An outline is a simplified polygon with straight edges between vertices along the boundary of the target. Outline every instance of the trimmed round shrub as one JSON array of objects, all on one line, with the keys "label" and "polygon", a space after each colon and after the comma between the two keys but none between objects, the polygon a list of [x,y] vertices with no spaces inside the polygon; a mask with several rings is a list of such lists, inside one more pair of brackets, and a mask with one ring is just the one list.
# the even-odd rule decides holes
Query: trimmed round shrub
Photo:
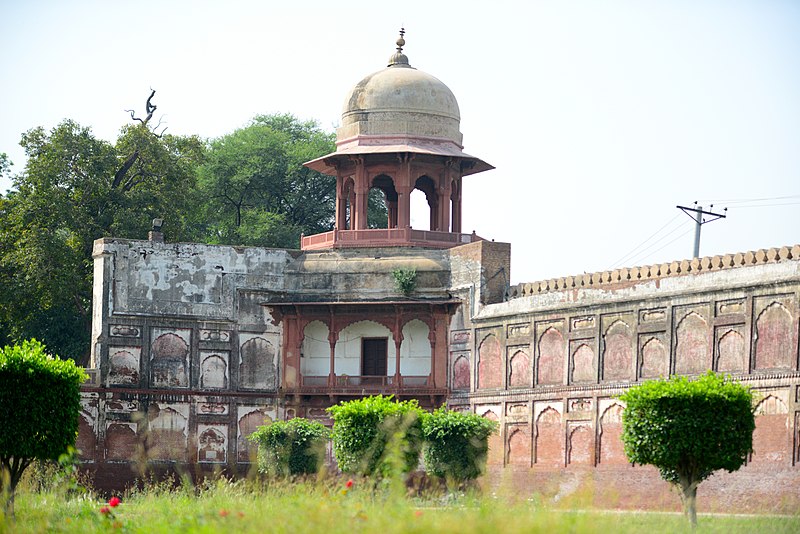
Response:
[{"label": "trimmed round shrub", "polygon": [[378,395],[341,403],[327,409],[334,421],[334,425],[332,434],[334,451],[339,468],[344,472],[366,475],[387,476],[398,472],[407,473],[418,467],[422,441],[422,417],[425,412],[419,406],[417,400],[395,401],[393,397]]},{"label": "trimmed round shrub", "polygon": [[422,426],[425,441],[424,448],[424,460],[426,472],[459,483],[475,479],[480,476],[485,469],[487,457],[489,436],[497,430],[498,423],[475,414],[453,411],[442,407],[423,417]]},{"label": "trimmed round shrub", "polygon": [[6,473],[0,473],[0,494],[3,490],[4,479],[8,484],[9,501],[12,507],[14,491],[23,472],[33,460],[56,460],[74,446],[78,432],[80,404],[80,385],[88,378],[84,371],[71,360],[63,360],[47,354],[44,344],[35,340],[27,340],[17,345],[7,346],[0,350],[0,432],[0,469]]},{"label": "trimmed round shrub", "polygon": [[321,423],[301,418],[295,418],[288,421],[278,421],[258,428],[249,438],[253,442],[258,444],[258,468],[260,472],[272,476],[282,476],[312,474],[317,473],[323,464],[326,445],[330,437],[330,431]]}]

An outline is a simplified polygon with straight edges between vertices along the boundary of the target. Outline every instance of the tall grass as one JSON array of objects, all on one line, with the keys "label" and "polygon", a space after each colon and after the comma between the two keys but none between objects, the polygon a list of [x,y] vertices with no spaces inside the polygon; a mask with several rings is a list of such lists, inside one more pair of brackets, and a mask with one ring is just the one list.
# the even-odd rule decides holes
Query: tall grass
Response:
[{"label": "tall grass", "polygon": [[[17,499],[16,522],[0,517],[0,533],[31,532],[104,532],[114,531],[150,533],[196,532],[200,533],[235,532],[300,532],[351,533],[355,532],[404,533],[454,532],[459,534],[521,532],[534,533],[581,532],[687,532],[688,524],[681,514],[606,512],[587,510],[554,509],[541,504],[537,495],[430,494],[422,497],[408,497],[404,488],[390,482],[382,483],[366,479],[354,479],[351,487],[347,488],[347,479],[323,477],[313,481],[229,481],[222,478],[205,482],[200,488],[186,484],[156,483],[121,495],[122,503],[106,515],[99,511],[106,503],[90,493],[75,493],[56,487],[35,491],[23,488]],[[750,516],[720,516],[700,516],[699,532],[800,532],[800,517]]]}]

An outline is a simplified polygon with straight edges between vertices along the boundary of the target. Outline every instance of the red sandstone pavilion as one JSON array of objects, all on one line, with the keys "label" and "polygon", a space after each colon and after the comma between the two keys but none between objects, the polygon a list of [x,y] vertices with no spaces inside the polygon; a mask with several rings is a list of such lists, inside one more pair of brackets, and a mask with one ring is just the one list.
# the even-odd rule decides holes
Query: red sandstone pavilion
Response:
[{"label": "red sandstone pavilion", "polygon": [[[120,487],[144,467],[239,473],[251,470],[254,452],[246,438],[261,423],[301,416],[330,424],[325,408],[340,401],[380,393],[418,399],[428,409],[443,404],[500,421],[500,433],[491,439],[489,480],[507,475],[519,489],[559,499],[591,487],[597,505],[671,508],[678,502],[652,468],[630,466],[622,450],[619,394],[633,383],[670,374],[698,375],[708,369],[731,374],[757,391],[757,426],[752,457],[740,472],[715,476],[702,485],[703,501],[717,510],[782,510],[800,503],[800,374],[798,348],[800,305],[800,245],[567,277],[510,287],[510,246],[461,232],[462,178],[493,167],[463,152],[459,109],[454,95],[441,81],[410,66],[401,36],[386,68],[364,78],[347,95],[335,151],[305,165],[337,178],[336,224],[332,231],[302,238],[301,251],[167,242],[155,231],[148,240],[104,239],[96,240],[91,381],[84,386],[78,446],[99,487]],[[369,229],[366,206],[370,189],[382,190],[388,210],[388,229]],[[430,210],[430,230],[410,227],[410,193],[417,188],[425,194]],[[394,270],[416,271],[415,288],[409,295],[397,286]]]}]

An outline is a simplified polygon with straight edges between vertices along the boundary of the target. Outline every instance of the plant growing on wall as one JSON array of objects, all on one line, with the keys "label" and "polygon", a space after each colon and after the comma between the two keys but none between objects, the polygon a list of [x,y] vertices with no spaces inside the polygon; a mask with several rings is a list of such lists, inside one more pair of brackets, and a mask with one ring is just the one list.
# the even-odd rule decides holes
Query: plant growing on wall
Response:
[{"label": "plant growing on wall", "polygon": [[277,421],[267,425],[259,427],[248,439],[258,445],[258,468],[260,472],[272,476],[284,476],[310,474],[317,473],[322,465],[324,458],[326,444],[330,437],[330,431],[321,423],[301,418],[295,418],[288,421]]},{"label": "plant growing on wall", "polygon": [[488,450],[488,439],[491,434],[497,431],[498,423],[475,414],[448,410],[444,406],[423,417],[422,426],[425,443],[423,455],[426,471],[436,476],[445,478],[450,482],[461,484],[478,478],[485,469]]},{"label": "plant growing on wall", "polygon": [[[416,400],[396,401],[390,396],[379,395],[340,403],[327,409],[334,421],[332,436],[334,453],[339,467],[343,472],[383,476],[390,475],[398,469],[403,472],[411,472],[418,464],[422,441],[422,419],[423,411]],[[396,446],[396,454],[391,454],[393,446]]]},{"label": "plant growing on wall", "polygon": [[5,506],[7,513],[13,514],[14,495],[16,487],[25,469],[35,460],[57,460],[74,446],[78,431],[80,404],[80,384],[88,378],[84,371],[71,360],[62,360],[47,354],[43,344],[35,340],[26,340],[20,344],[4,347],[0,352],[0,454],[0,494],[6,496]]},{"label": "plant growing on wall", "polygon": [[415,290],[416,284],[416,276],[417,274],[415,269],[411,268],[412,269],[394,269],[392,272],[397,290],[407,297]]},{"label": "plant growing on wall", "polygon": [[663,479],[680,488],[685,513],[696,528],[696,495],[698,485],[716,471],[722,469],[731,472],[740,469],[752,449],[752,436],[755,426],[751,392],[748,388],[710,371],[705,375],[693,380],[677,376],[667,380],[651,380],[630,389],[619,398],[627,404],[622,416],[623,428],[622,438],[626,455],[631,462],[652,465],[658,468]]}]

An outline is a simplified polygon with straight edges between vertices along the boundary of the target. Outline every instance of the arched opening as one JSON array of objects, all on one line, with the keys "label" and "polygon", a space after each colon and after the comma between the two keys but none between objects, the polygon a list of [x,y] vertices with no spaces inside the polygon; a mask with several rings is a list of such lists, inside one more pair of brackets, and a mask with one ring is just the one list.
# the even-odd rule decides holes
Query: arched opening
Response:
[{"label": "arched opening", "polygon": [[[398,225],[398,195],[392,178],[384,173],[375,177],[372,182],[368,197],[367,216],[367,228],[396,228]],[[381,216],[385,209],[386,217]]]},{"label": "arched opening", "polygon": [[[436,186],[434,182],[430,177],[423,175],[416,180],[410,197],[412,222],[412,227],[424,230],[428,230],[447,231],[449,229],[442,229],[440,223],[438,211],[439,203],[439,198]],[[424,202],[421,196],[424,195]]]}]

